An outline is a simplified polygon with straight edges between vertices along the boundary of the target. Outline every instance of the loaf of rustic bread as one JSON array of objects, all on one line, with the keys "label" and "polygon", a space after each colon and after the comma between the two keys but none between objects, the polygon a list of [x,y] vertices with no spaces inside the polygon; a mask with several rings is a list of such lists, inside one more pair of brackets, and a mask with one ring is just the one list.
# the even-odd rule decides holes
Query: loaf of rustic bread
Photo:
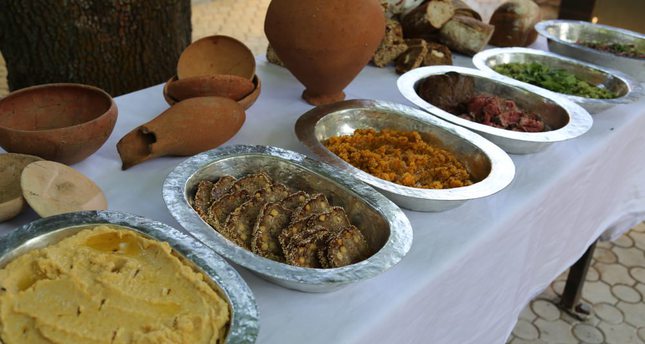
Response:
[{"label": "loaf of rustic bread", "polygon": [[495,28],[491,25],[489,25],[471,17],[455,16],[443,26],[439,32],[440,41],[448,46],[452,50],[468,55],[473,55],[482,50],[490,40]]},{"label": "loaf of rustic bread", "polygon": [[473,18],[481,21],[482,19],[481,15],[462,0],[452,0],[452,3],[455,10],[455,15],[459,15]]},{"label": "loaf of rustic bread", "polygon": [[377,49],[372,59],[373,64],[379,67],[384,67],[394,61],[399,56],[406,51],[408,47],[404,39],[401,25],[396,19],[389,19],[386,23],[385,34],[383,40]]},{"label": "loaf of rustic bread", "polygon": [[398,74],[402,74],[419,67],[422,66],[424,59],[428,52],[428,44],[425,40],[421,39],[406,39],[406,41],[408,48],[402,55],[397,58],[396,63],[396,71]]},{"label": "loaf of rustic bread", "polygon": [[455,11],[452,0],[429,0],[411,11],[401,18],[401,22],[403,27],[403,31],[406,38],[427,38],[427,35],[437,31],[453,17]]},{"label": "loaf of rustic bread", "polygon": [[490,43],[497,46],[507,47],[514,46],[527,46],[533,43],[537,37],[537,33],[534,28],[541,18],[539,6],[531,0],[511,0],[501,5],[496,9],[491,18],[490,23],[495,27],[495,31],[491,39]]},{"label": "loaf of rustic bread", "polygon": [[452,65],[452,54],[449,48],[442,44],[434,42],[428,42],[428,51],[425,57],[422,66],[445,65]]}]

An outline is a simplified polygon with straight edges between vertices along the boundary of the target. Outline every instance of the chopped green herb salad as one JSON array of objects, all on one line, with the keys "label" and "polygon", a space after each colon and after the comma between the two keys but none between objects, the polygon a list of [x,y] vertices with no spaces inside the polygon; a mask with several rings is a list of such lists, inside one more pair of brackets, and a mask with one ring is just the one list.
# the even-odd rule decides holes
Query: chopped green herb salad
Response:
[{"label": "chopped green herb salad", "polygon": [[616,98],[618,95],[606,89],[598,87],[578,78],[573,74],[564,70],[558,69],[552,69],[540,63],[533,62],[531,63],[510,63],[492,67],[496,72],[523,82],[529,83],[555,92],[589,98],[604,99]]}]

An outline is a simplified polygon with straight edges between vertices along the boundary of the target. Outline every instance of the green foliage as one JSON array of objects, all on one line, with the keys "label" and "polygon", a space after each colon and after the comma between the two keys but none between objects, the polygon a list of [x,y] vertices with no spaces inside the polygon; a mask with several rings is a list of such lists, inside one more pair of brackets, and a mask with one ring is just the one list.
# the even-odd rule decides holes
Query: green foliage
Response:
[{"label": "green foliage", "polygon": [[580,79],[573,74],[564,70],[556,69],[552,69],[545,65],[535,62],[530,63],[510,63],[496,66],[492,69],[499,73],[508,76],[517,80],[541,87],[555,92],[589,98],[604,99],[617,98],[616,94],[606,89],[595,86],[585,81]]}]

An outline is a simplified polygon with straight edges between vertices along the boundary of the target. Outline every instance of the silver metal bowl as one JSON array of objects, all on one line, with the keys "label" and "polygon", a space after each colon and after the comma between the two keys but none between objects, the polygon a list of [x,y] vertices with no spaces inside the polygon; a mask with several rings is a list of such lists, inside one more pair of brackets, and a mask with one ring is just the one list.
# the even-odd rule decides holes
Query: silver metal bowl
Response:
[{"label": "silver metal bowl", "polygon": [[640,81],[645,83],[645,59],[621,56],[587,47],[576,43],[580,40],[590,40],[611,43],[630,43],[645,51],[645,35],[635,32],[606,25],[594,24],[588,22],[571,20],[549,20],[538,23],[535,27],[538,32],[548,40],[549,50],[559,54],[598,65],[618,70]]},{"label": "silver metal bowl", "polygon": [[16,229],[0,238],[0,269],[15,258],[32,250],[49,246],[77,233],[91,225],[108,224],[136,232],[151,239],[168,242],[180,259],[210,279],[205,279],[213,289],[228,302],[231,312],[231,319],[225,343],[235,344],[254,343],[258,334],[258,312],[252,292],[237,272],[212,250],[188,235],[168,225],[137,216],[113,211],[88,211],[63,214],[37,220]]},{"label": "silver metal bowl", "polygon": [[[563,141],[577,137],[585,133],[591,128],[593,120],[586,110],[572,102],[552,92],[507,78],[500,77],[469,68],[449,66],[433,66],[418,68],[407,72],[398,79],[398,87],[403,96],[413,103],[431,114],[474,131],[480,134],[499,146],[508,153],[517,154],[533,153],[544,149],[554,142]],[[513,100],[521,108],[541,115],[545,122],[552,130],[544,132],[519,132],[497,128],[464,119],[437,107],[420,97],[417,91],[418,83],[429,77],[443,75],[450,72],[454,72],[472,77],[476,93],[486,93]]]},{"label": "silver metal bowl", "polygon": [[[325,292],[378,275],[399,262],[411,247],[413,234],[410,222],[399,208],[372,188],[349,175],[330,166],[310,159],[298,153],[273,147],[237,145],[224,147],[199,154],[188,159],[177,166],[166,179],[163,186],[163,197],[170,212],[189,233],[228,259],[252,271],[267,280],[288,288],[308,292]],[[293,188],[326,194],[331,204],[344,207],[351,222],[361,230],[374,254],[367,259],[355,264],[333,269],[318,269],[293,266],[266,259],[234,244],[204,222],[192,208],[188,200],[194,196],[197,183],[204,179],[213,180],[224,175],[239,177],[258,172],[264,171],[275,180]]]},{"label": "silver metal bowl", "polygon": [[[395,103],[367,100],[350,100],[317,107],[302,115],[297,121],[295,127],[296,135],[308,148],[324,161],[338,168],[373,186],[401,207],[419,211],[442,211],[456,207],[469,200],[489,196],[501,190],[510,184],[514,177],[515,167],[509,156],[497,146],[480,136],[466,129],[447,122],[418,109]],[[453,152],[473,176],[475,182],[469,186],[447,189],[425,189],[402,186],[376,177],[357,168],[344,161],[326,148],[322,142],[333,136],[350,135],[357,129],[371,128],[376,130],[389,129],[420,132],[424,140]]]},{"label": "silver metal bowl", "polygon": [[618,94],[619,97],[611,99],[596,99],[557,93],[562,96],[580,105],[592,113],[596,113],[620,104],[627,104],[637,101],[642,95],[642,88],[639,83],[622,73],[584,62],[565,57],[549,52],[525,48],[495,48],[480,52],[473,57],[473,63],[480,70],[506,78],[510,78],[496,72],[492,68],[496,66],[511,63],[526,63],[537,62],[556,69],[563,69],[594,85],[598,85]]}]

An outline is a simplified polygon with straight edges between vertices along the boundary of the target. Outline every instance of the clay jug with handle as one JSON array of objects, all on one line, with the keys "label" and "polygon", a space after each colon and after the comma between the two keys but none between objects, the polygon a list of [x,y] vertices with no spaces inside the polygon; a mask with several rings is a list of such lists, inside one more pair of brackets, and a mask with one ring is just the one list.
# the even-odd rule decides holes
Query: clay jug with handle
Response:
[{"label": "clay jug with handle", "polygon": [[306,88],[302,97],[311,104],[318,105],[339,101],[345,98],[343,90],[356,76],[369,61],[383,38],[385,26],[385,16],[379,0],[272,0],[269,6],[265,22],[265,32],[270,43],[285,66]]}]

